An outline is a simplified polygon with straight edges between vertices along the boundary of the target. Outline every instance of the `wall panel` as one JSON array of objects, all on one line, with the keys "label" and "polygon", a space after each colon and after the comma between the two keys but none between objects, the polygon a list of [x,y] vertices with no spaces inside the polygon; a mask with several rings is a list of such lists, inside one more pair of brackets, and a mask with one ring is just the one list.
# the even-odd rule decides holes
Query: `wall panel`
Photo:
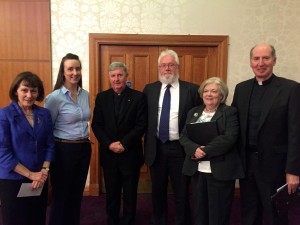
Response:
[{"label": "wall panel", "polygon": [[12,81],[17,74],[23,71],[31,71],[39,75],[43,82],[45,87],[46,94],[50,93],[51,89],[51,63],[50,10],[50,0],[0,0],[0,84],[0,107],[6,106],[10,101],[8,94],[9,88]]}]

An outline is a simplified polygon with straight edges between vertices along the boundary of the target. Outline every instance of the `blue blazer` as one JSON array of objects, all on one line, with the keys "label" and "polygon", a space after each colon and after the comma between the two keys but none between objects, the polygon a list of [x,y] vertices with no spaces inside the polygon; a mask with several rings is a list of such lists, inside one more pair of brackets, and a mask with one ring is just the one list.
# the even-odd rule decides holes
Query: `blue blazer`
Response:
[{"label": "blue blazer", "polygon": [[24,179],[24,177],[13,170],[19,162],[20,163],[30,170],[36,172],[41,170],[44,161],[53,161],[54,157],[55,145],[53,133],[52,121],[50,112],[46,109],[33,104],[34,123],[34,127],[31,127],[23,112],[17,103],[13,102],[7,107],[0,109],[0,179]]}]

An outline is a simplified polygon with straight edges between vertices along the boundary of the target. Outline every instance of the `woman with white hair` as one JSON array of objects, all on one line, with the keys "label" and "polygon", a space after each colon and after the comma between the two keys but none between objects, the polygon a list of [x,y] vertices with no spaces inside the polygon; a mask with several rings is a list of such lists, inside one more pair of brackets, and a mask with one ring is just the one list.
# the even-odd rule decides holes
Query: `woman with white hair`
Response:
[{"label": "woman with white hair", "polygon": [[[225,83],[219,77],[211,77],[203,82],[199,89],[200,96],[203,100],[203,104],[190,110],[187,117],[186,124],[180,136],[180,142],[184,147],[186,155],[185,161],[183,167],[183,173],[192,177],[192,188],[194,204],[194,215],[195,225],[229,225],[231,207],[233,199],[235,186],[235,179],[243,177],[244,175],[236,144],[239,133],[239,127],[236,108],[225,105],[226,99],[228,95],[228,89]],[[188,124],[213,122],[215,121],[218,132],[216,136],[206,144],[201,136],[207,131],[190,134],[187,128]],[[197,136],[197,141],[192,137]]]}]

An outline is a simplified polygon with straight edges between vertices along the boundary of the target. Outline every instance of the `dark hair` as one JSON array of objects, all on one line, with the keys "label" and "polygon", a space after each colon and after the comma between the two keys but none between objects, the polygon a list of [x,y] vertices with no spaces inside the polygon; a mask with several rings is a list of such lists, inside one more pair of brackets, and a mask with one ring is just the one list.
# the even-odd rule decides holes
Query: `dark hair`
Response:
[{"label": "dark hair", "polygon": [[[66,54],[62,59],[60,65],[58,74],[56,82],[53,90],[55,90],[59,89],[63,86],[65,81],[64,70],[64,62],[67,60],[78,60],[80,64],[80,69],[82,68],[80,59],[79,58],[77,55],[70,53]],[[79,86],[82,87],[82,76],[78,83]]]},{"label": "dark hair", "polygon": [[9,92],[9,96],[12,101],[17,102],[18,102],[18,97],[16,94],[17,90],[22,82],[23,82],[24,85],[31,88],[38,88],[38,96],[36,100],[40,102],[43,101],[44,97],[44,88],[43,84],[41,80],[37,75],[32,73],[33,72],[26,71],[17,75],[15,79],[13,81],[10,88]]}]

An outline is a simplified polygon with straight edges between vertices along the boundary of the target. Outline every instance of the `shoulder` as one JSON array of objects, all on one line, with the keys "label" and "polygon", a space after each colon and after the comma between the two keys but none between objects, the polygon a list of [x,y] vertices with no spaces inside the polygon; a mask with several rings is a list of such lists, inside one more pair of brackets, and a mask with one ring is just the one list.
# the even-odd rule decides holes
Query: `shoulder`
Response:
[{"label": "shoulder", "polygon": [[198,106],[196,106],[190,109],[189,112],[191,113],[201,111],[204,109],[204,106],[202,105]]},{"label": "shoulder", "polygon": [[141,96],[145,94],[143,93],[142,92],[131,88],[127,88],[127,91],[132,94],[134,95]]},{"label": "shoulder", "polygon": [[233,106],[229,106],[225,104],[222,104],[221,106],[222,108],[222,112],[226,115],[232,115],[237,114],[237,108]]},{"label": "shoulder", "polygon": [[198,91],[199,86],[200,85],[196,84],[190,82],[179,80],[180,87],[181,86],[186,87],[192,89],[194,89]]},{"label": "shoulder", "polygon": [[110,99],[110,97],[113,97],[113,91],[110,87],[110,89],[103,91],[99,92],[96,96],[96,101],[106,101],[106,99]]},{"label": "shoulder", "polygon": [[8,116],[6,115],[11,115],[11,111],[13,110],[12,104],[9,105],[0,109],[0,116],[1,118],[5,118]]},{"label": "shoulder", "polygon": [[241,82],[236,85],[237,88],[246,86],[250,85],[254,82],[254,78],[252,78]]},{"label": "shoulder", "polygon": [[154,81],[156,82],[146,84],[144,90],[146,89],[150,89],[155,88],[161,86],[161,82],[159,81]]},{"label": "shoulder", "polygon": [[297,87],[295,86],[299,85],[299,83],[293,80],[288,79],[283,77],[278,76],[274,76],[274,81],[281,85],[293,87]]},{"label": "shoulder", "polygon": [[233,106],[229,106],[224,104],[223,109],[225,111],[233,112],[237,112],[237,108]]},{"label": "shoulder", "polygon": [[102,96],[100,97],[109,95],[113,94],[113,92],[112,88],[109,89],[104,91],[99,92],[97,95],[98,96]]},{"label": "shoulder", "polygon": [[15,115],[13,114],[17,113],[18,106],[16,102],[13,102],[11,103],[5,107],[1,108],[0,110],[1,114]]},{"label": "shoulder", "polygon": [[82,90],[81,88],[80,93],[84,95],[89,96],[89,92],[87,90],[83,89]]},{"label": "shoulder", "polygon": [[58,100],[59,99],[62,94],[63,96],[63,94],[60,89],[56,89],[58,90],[55,90],[48,95],[46,96],[45,101],[46,102],[51,102],[55,101],[54,102]]}]

